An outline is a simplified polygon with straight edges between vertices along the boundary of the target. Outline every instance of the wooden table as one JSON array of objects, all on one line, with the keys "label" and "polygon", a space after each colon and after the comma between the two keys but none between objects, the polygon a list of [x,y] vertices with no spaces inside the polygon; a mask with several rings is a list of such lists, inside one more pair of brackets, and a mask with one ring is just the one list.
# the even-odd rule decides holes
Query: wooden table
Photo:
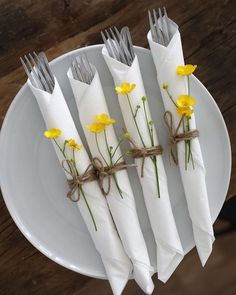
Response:
[{"label": "wooden table", "polygon": [[[155,0],[125,0],[121,1],[103,0],[85,0],[81,1],[59,0],[42,1],[38,0],[20,0],[16,1],[0,0],[0,86],[0,118],[1,124],[7,110],[15,95],[26,81],[25,75],[20,65],[19,57],[28,52],[45,50],[50,60],[70,50],[92,44],[101,43],[100,30],[115,25],[120,28],[126,24],[130,27],[134,43],[140,46],[147,47],[146,35],[148,28],[147,10],[165,5],[168,9],[169,15],[180,25],[186,63],[198,64],[197,76],[212,94],[222,112],[228,128],[232,146],[233,158],[233,167],[228,199],[236,195],[236,135],[235,62],[236,46],[235,2],[226,0],[190,0],[186,1],[170,0],[165,1]],[[0,202],[0,294],[90,294],[112,294],[107,282],[76,274],[54,263],[37,251],[22,235],[11,218],[1,197]],[[233,250],[236,244],[236,233],[218,239],[215,244],[213,253],[205,269],[201,268],[195,252],[188,254],[183,262],[166,285],[154,280],[158,286],[153,294],[208,294],[236,294],[235,282],[236,278],[234,261],[236,257]],[[123,294],[143,294],[133,281],[129,283]]]}]

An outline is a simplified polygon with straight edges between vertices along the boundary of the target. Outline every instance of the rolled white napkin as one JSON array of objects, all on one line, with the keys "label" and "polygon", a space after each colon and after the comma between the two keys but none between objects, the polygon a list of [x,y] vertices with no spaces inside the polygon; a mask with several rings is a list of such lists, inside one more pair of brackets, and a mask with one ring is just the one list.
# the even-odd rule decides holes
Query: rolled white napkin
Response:
[{"label": "rolled white napkin", "polygon": [[[113,222],[105,198],[101,193],[98,185],[96,181],[85,183],[83,187],[84,192],[94,217],[97,227],[97,231],[96,231],[87,207],[84,199],[81,195],[81,199],[77,202],[78,208],[86,224],[97,250],[101,256],[106,272],[109,281],[114,294],[120,295],[122,292],[127,282],[132,271],[132,266],[131,262],[124,251],[123,247],[119,238]],[[62,146],[65,140],[73,138],[78,143],[82,142],[75,126],[71,115],[59,85],[55,77],[55,86],[52,94],[34,87],[28,79],[28,84],[33,93],[36,98],[47,128],[56,128],[61,130],[62,132],[61,136],[57,138],[58,143]],[[90,163],[86,150],[83,148],[80,150],[75,152],[75,160],[80,174],[83,173]],[[54,143],[54,147],[60,162],[62,162],[64,158],[56,145]],[[66,172],[68,180],[71,176]],[[66,153],[72,152],[70,150],[66,149]]]},{"label": "rolled white napkin", "polygon": [[[135,159],[135,161],[142,186],[144,198],[157,247],[157,267],[158,277],[161,281],[166,282],[183,258],[184,254],[175,222],[171,206],[168,190],[167,179],[162,159],[160,155],[157,158],[157,166],[159,178],[160,198],[158,197],[156,179],[153,163],[150,158],[145,158],[144,171],[144,177],[141,177],[140,170],[142,159]],[[109,56],[105,47],[104,46],[102,53],[109,69],[113,77],[115,85],[119,85],[125,82],[133,83],[137,84],[135,88],[129,95],[133,108],[137,105],[142,105],[142,97],[146,96],[137,56],[135,58],[131,66],[128,66],[114,59]],[[128,102],[125,96],[119,94],[118,97],[119,102],[127,130],[133,139],[139,147],[142,147],[140,138],[139,137],[129,107]],[[148,129],[145,120],[144,113],[140,110],[136,117],[144,141],[150,148],[150,141],[148,133]],[[154,139],[155,145],[158,145],[158,140],[154,127]],[[149,118],[151,118],[147,103],[147,113]]]},{"label": "rolled white napkin", "polygon": [[[111,189],[106,199],[125,250],[133,264],[133,270],[134,278],[145,293],[150,294],[153,292],[154,286],[151,278],[152,270],[144,238],[140,226],[137,214],[135,202],[131,186],[128,177],[127,171],[123,170],[115,173],[120,190],[121,188],[123,199],[120,195],[113,179],[111,181]],[[109,115],[108,109],[100,80],[97,70],[93,79],[90,85],[75,79],[73,77],[71,69],[70,68],[67,74],[74,94],[81,124],[83,128],[92,156],[100,158],[104,165],[106,166],[106,164],[100,155],[96,145],[95,135],[88,130],[86,126],[91,124],[95,119],[96,115],[101,114],[105,114]],[[104,133],[98,133],[97,138],[101,153],[102,153],[107,163],[110,164],[110,160],[104,137]],[[113,152],[118,143],[113,126],[108,126],[106,129],[107,138],[110,146],[113,146]],[[114,164],[121,156],[121,150],[118,148],[113,159]],[[119,162],[123,161],[122,157]]]},{"label": "rolled white napkin", "polygon": [[[194,170],[190,164],[185,171],[185,155],[184,142],[177,143],[178,162],[188,206],[190,217],[192,221],[192,225],[195,242],[202,265],[205,264],[212,250],[212,244],[214,241],[214,235],[212,225],[212,221],[210,213],[205,178],[205,169],[200,146],[198,138],[191,140],[191,147],[195,168]],[[176,109],[163,87],[164,82],[168,84],[169,90],[174,99],[183,94],[187,94],[187,87],[186,80],[184,77],[176,75],[176,70],[179,65],[184,65],[184,60],[181,39],[177,24],[169,19],[171,32],[173,36],[167,47],[159,44],[153,41],[150,30],[147,36],[156,68],[157,72],[157,78],[161,92],[165,108],[167,110],[171,111],[175,128],[176,128],[181,117],[176,113]],[[192,113],[190,123],[190,130],[196,129],[196,124],[194,115]]]}]

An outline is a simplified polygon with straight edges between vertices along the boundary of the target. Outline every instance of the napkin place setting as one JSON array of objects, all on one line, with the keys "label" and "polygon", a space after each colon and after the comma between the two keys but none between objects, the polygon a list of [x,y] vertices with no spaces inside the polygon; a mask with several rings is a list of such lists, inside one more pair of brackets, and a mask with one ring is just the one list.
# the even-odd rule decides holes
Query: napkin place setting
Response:
[{"label": "napkin place setting", "polygon": [[[74,55],[69,68],[64,68],[77,106],[77,114],[85,136],[86,143],[82,141],[75,125],[61,88],[56,77],[53,73],[44,52],[25,55],[21,61],[28,78],[27,83],[37,102],[45,123],[45,130],[42,135],[51,141],[68,182],[68,192],[66,197],[77,206],[104,266],[113,294],[118,295],[122,293],[128,281],[132,277],[145,294],[152,294],[154,289],[152,278],[155,272],[153,264],[157,265],[157,278],[166,283],[183,259],[185,255],[172,209],[168,178],[164,165],[178,166],[187,203],[194,239],[200,260],[204,267],[212,251],[214,236],[206,186],[204,160],[202,156],[199,140],[202,131],[198,130],[194,114],[194,106],[198,101],[192,96],[190,76],[196,69],[196,65],[185,65],[179,29],[177,24],[169,18],[164,7],[162,14],[161,9],[148,12],[150,27],[147,37],[157,75],[157,82],[161,91],[161,97],[155,98],[163,101],[165,110],[163,117],[169,140],[168,150],[164,150],[158,138],[158,127],[154,124],[138,58],[133,45],[129,27],[124,27],[120,31],[115,27],[104,30],[101,34],[104,43],[101,54],[113,80],[113,90],[117,97],[125,126],[117,126],[116,118],[111,118],[99,72],[86,54]],[[136,198],[128,174],[131,169],[137,173],[155,242],[156,262],[150,261],[148,250],[141,228],[136,206]],[[163,153],[169,154],[169,161],[164,164]],[[132,159],[131,165],[127,158]],[[126,151],[123,146],[129,146]]]}]

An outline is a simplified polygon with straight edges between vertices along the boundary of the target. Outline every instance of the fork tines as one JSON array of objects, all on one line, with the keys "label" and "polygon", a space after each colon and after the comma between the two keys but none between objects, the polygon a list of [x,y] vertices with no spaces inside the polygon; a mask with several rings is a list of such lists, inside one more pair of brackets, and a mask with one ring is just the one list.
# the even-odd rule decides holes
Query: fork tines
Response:
[{"label": "fork tines", "polygon": [[150,28],[153,41],[165,46],[167,46],[169,43],[171,39],[170,21],[168,17],[165,7],[163,9],[163,14],[160,8],[158,9],[158,13],[154,8],[152,12],[152,14],[150,10],[148,12]]},{"label": "fork tines", "polygon": [[127,65],[131,66],[132,63],[135,57],[132,41],[129,29],[128,27],[123,27],[120,33],[116,27],[112,28],[110,28],[101,33],[102,38],[107,50],[109,56]]},{"label": "fork tines", "polygon": [[86,54],[83,54],[83,56],[78,56],[72,60],[71,67],[72,72],[74,79],[75,79],[90,85],[93,79],[95,74],[95,70],[94,66],[90,63]]},{"label": "fork tines", "polygon": [[32,54],[30,53],[22,58],[21,56],[20,58],[21,62],[24,69],[30,81],[33,86],[42,90],[52,93],[55,85],[55,82],[54,77],[49,66],[49,64],[46,56],[44,52],[41,52],[37,55],[34,51]]}]

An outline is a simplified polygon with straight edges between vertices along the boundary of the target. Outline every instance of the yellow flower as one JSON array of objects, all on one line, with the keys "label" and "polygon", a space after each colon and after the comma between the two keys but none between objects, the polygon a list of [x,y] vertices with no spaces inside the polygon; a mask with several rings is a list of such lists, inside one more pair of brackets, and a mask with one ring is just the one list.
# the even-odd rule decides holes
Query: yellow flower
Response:
[{"label": "yellow flower", "polygon": [[75,140],[73,139],[69,139],[68,141],[67,139],[67,144],[73,149],[81,150],[80,149],[82,148],[82,144],[77,144]]},{"label": "yellow flower", "polygon": [[178,114],[182,116],[183,115],[188,116],[186,117],[190,117],[193,112],[193,109],[190,107],[177,107],[176,110]]},{"label": "yellow flower", "polygon": [[91,132],[95,133],[99,133],[103,131],[104,131],[104,130],[106,126],[103,124],[97,122],[93,122],[91,125],[87,125],[86,128]]},{"label": "yellow flower", "polygon": [[195,105],[196,101],[195,100],[192,96],[185,95],[181,95],[176,99],[176,103],[179,108],[188,107]]},{"label": "yellow flower", "polygon": [[61,135],[62,131],[58,129],[54,128],[50,128],[52,129],[47,130],[44,132],[44,136],[49,139],[53,139],[59,137]]},{"label": "yellow flower", "polygon": [[110,117],[106,114],[98,114],[100,115],[96,115],[96,123],[105,125],[105,126],[109,125],[114,124],[116,123],[115,119],[109,118]]},{"label": "yellow flower", "polygon": [[131,93],[136,86],[136,84],[135,83],[131,84],[127,82],[123,83],[121,84],[123,85],[118,86],[117,85],[115,89],[118,94],[126,94]]},{"label": "yellow flower", "polygon": [[176,72],[177,75],[185,76],[189,76],[190,75],[194,72],[197,67],[197,65],[194,65],[189,64],[182,66],[178,66]]}]

